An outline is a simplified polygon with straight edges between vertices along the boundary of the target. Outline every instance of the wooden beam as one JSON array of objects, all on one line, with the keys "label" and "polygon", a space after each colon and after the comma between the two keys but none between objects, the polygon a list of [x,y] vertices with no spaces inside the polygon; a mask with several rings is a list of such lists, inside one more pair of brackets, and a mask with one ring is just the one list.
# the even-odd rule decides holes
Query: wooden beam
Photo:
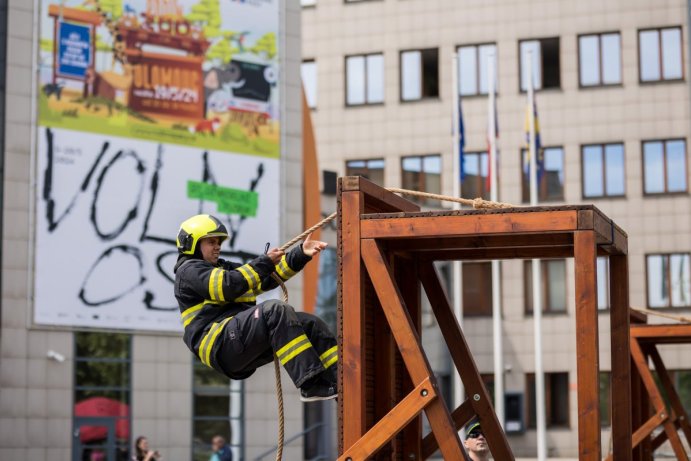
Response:
[{"label": "wooden beam", "polygon": [[428,377],[417,385],[415,389],[397,405],[362,437],[339,457],[337,461],[365,461],[391,439],[429,404],[439,398],[434,385]]},{"label": "wooden beam", "polygon": [[485,388],[474,360],[456,317],[446,295],[433,263],[421,263],[419,271],[420,279],[449,350],[452,359],[470,399],[473,410],[478,417],[494,459],[505,461],[514,460],[514,456],[491,404],[491,399]]},{"label": "wooden beam", "polygon": [[340,323],[342,327],[339,336],[339,405],[342,416],[342,426],[341,430],[343,449],[349,448],[366,433],[365,367],[366,363],[364,337],[364,299],[361,263],[360,232],[359,219],[364,206],[364,195],[359,192],[342,192],[339,204],[339,254],[342,266],[339,284],[341,298],[339,304]]},{"label": "wooden beam", "polygon": [[[393,280],[393,274],[389,265],[381,250],[375,241],[370,239],[361,239],[362,257],[371,280],[374,286],[408,372],[413,382],[420,382],[425,379],[430,379],[436,387],[433,373],[422,348],[419,336],[415,329],[399,290]],[[453,429],[449,412],[442,399],[431,402],[425,410],[431,427],[437,438],[441,440],[440,449],[446,459],[461,459],[464,454],[458,434]]]},{"label": "wooden beam", "polygon": [[629,330],[630,320],[629,305],[628,260],[626,255],[612,255],[610,259],[610,328],[611,350],[611,389],[616,389],[616,392],[612,392],[612,437],[614,461],[632,461],[632,415],[630,355],[630,341]]},{"label": "wooden beam", "polygon": [[343,192],[352,191],[358,191],[363,193],[366,197],[367,203],[383,212],[399,211],[412,212],[420,211],[420,207],[416,204],[402,197],[379,186],[365,178],[358,176],[348,176],[340,178]]},{"label": "wooden beam", "polygon": [[443,249],[447,250],[464,249],[481,249],[531,247],[573,246],[573,232],[562,232],[539,235],[531,234],[471,235],[457,237],[435,238],[408,240],[391,240],[386,242],[386,250],[393,251],[415,252],[422,250],[436,250]]},{"label": "wooden beam", "polygon": [[[451,413],[451,417],[454,423],[455,428],[458,432],[466,423],[470,421],[475,414],[471,402],[467,399],[455,410]],[[421,459],[426,460],[438,450],[439,446],[433,432],[428,433],[422,441],[422,454]]]},{"label": "wooden beam", "polygon": [[559,247],[528,247],[514,248],[474,249],[427,251],[421,254],[420,258],[426,261],[444,261],[467,260],[497,260],[520,259],[545,258],[569,258],[573,256],[573,247],[567,246]]},{"label": "wooden beam", "polygon": [[[475,234],[477,235],[538,232],[551,233],[563,231],[572,231],[577,229],[577,211],[544,211],[531,213],[513,213],[478,215],[423,216],[374,219],[363,219],[361,225],[362,238],[435,238],[452,237]],[[539,236],[535,235],[536,241],[539,241]]]},{"label": "wooden beam", "polygon": [[651,340],[658,344],[665,343],[677,343],[682,344],[691,342],[691,324],[648,324],[644,325],[631,325],[631,337],[641,340]]},{"label": "wooden beam", "polygon": [[599,352],[596,265],[596,244],[594,231],[577,231],[574,237],[576,277],[575,285],[576,301],[577,345],[578,414],[579,454],[579,461],[601,461],[600,413],[599,408]]}]

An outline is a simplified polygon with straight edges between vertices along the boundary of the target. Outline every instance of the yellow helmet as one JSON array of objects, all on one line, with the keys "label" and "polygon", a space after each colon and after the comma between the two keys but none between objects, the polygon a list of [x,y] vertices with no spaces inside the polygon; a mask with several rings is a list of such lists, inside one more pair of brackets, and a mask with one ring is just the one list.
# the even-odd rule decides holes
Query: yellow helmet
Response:
[{"label": "yellow helmet", "polygon": [[194,254],[198,241],[203,238],[210,237],[221,237],[221,241],[225,240],[228,236],[226,227],[216,218],[207,214],[200,214],[192,217],[184,221],[181,225],[177,237],[177,248],[179,253],[189,255]]}]

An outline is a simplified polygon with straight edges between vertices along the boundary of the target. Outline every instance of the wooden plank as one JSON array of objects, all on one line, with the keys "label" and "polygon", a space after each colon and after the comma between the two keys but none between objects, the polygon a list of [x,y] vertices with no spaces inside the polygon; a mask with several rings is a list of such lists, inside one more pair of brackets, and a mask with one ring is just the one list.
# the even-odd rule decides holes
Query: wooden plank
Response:
[{"label": "wooden plank", "polygon": [[569,246],[562,246],[560,247],[532,247],[514,248],[476,249],[448,250],[428,250],[421,255],[421,259],[428,261],[480,260],[490,260],[495,259],[499,260],[518,259],[547,258],[569,258],[573,256],[573,247]]},{"label": "wooden plank", "polygon": [[691,342],[691,324],[648,324],[644,325],[631,325],[631,336],[640,340],[653,340],[656,344],[667,343],[677,343],[681,344]]},{"label": "wooden plank", "polygon": [[468,460],[463,445],[455,428],[454,423],[443,399],[438,398],[433,401],[424,409],[432,431],[439,444],[439,449],[442,455],[445,460]]},{"label": "wooden plank", "polygon": [[423,380],[418,386],[362,437],[339,457],[337,461],[363,461],[375,453],[426,407],[438,397],[435,387],[429,378]]},{"label": "wooden plank", "polygon": [[364,219],[361,224],[361,233],[363,238],[402,238],[451,237],[475,234],[490,234],[513,233],[574,231],[577,227],[577,211],[553,211],[550,212],[490,214],[484,215],[440,216],[427,217],[423,216],[379,219]]},{"label": "wooden plank", "polygon": [[340,373],[339,394],[339,412],[342,416],[342,427],[340,431],[342,435],[342,450],[351,447],[366,432],[365,383],[365,346],[363,342],[364,317],[363,292],[359,222],[361,212],[364,206],[364,194],[357,192],[343,192],[339,203],[340,231],[339,245],[341,265],[341,297],[339,305],[341,332],[339,350],[341,356],[339,360]]},{"label": "wooden plank", "polygon": [[362,251],[361,255],[370,278],[375,288],[381,304],[411,378],[414,383],[418,383],[430,376],[432,372],[424,354],[419,338],[398,288],[393,281],[393,275],[390,267],[376,241],[369,239],[361,239]]},{"label": "wooden plank", "polygon": [[659,426],[663,420],[663,416],[659,413],[656,413],[650,418],[634,433],[633,438],[633,445],[636,446],[640,444],[644,440]]},{"label": "wooden plank", "polygon": [[637,368],[648,395],[648,397],[655,411],[656,412],[666,418],[666,407],[662,395],[658,389],[652,374],[648,366],[648,362],[647,357],[644,353],[638,341],[632,340],[630,345],[631,351],[631,355]]},{"label": "wooden plank", "polygon": [[[417,258],[395,257],[393,261],[393,269],[396,279],[396,283],[399,288],[418,336],[422,337],[422,312],[420,283],[417,277]],[[422,416],[420,415],[412,420],[401,433],[401,450],[402,458],[408,460],[413,459],[417,460],[421,459],[422,424]],[[414,384],[402,366],[395,369],[399,381],[403,380],[401,392],[405,395],[412,391]]]},{"label": "wooden plank", "polygon": [[491,399],[485,388],[476,365],[449,301],[433,263],[424,264],[420,262],[419,276],[443,336],[446,342],[452,359],[470,399],[473,410],[478,417],[483,429],[494,459],[510,461],[515,459],[507,440],[491,405]]},{"label": "wooden plank", "polygon": [[64,20],[93,25],[100,25],[103,19],[101,15],[97,12],[88,11],[54,4],[48,6],[48,13],[51,17],[64,19]]},{"label": "wooden plank", "polygon": [[469,235],[457,237],[433,238],[410,240],[405,239],[386,241],[386,250],[393,251],[414,252],[422,250],[433,250],[478,249],[532,247],[573,246],[573,232],[562,232],[561,233],[539,234],[481,235]]},{"label": "wooden plank", "polygon": [[614,456],[614,461],[632,461],[632,415],[630,355],[630,343],[629,328],[630,324],[628,260],[626,255],[612,255],[610,259],[610,327],[611,349],[611,389],[616,389],[616,392],[612,392],[612,444]]},{"label": "wooden plank", "polygon": [[398,211],[415,212],[421,210],[418,205],[383,188],[365,178],[358,176],[348,176],[340,178],[342,185],[342,191],[359,191],[366,195],[366,202],[379,209],[383,212],[390,211]]},{"label": "wooden plank", "polygon": [[[650,416],[650,403],[636,364],[632,357],[629,359],[631,371],[632,412],[632,427],[634,432],[644,425]],[[633,449],[633,459],[636,461],[646,461],[652,457],[652,451],[650,445],[650,438],[647,436],[638,443],[635,443],[635,435],[632,443]]]},{"label": "wooden plank", "polygon": [[[391,269],[376,241],[364,238],[361,242],[362,248],[362,256],[369,275],[376,290],[380,301],[411,379],[416,383],[429,378],[436,387],[432,372],[421,345],[419,336],[415,330],[411,319],[399,290],[393,280]],[[441,440],[440,449],[446,459],[462,459],[463,453],[460,440],[453,426],[448,410],[442,399],[437,399],[429,404],[425,411],[431,427],[437,439]]]},{"label": "wooden plank", "polygon": [[599,354],[596,266],[596,244],[594,231],[575,231],[574,242],[576,275],[575,286],[576,301],[578,409],[579,461],[601,461],[600,413],[599,408]]},{"label": "wooden plank", "polygon": [[[458,408],[452,412],[451,416],[456,430],[460,430],[463,426],[471,420],[475,414],[471,402],[466,399]],[[438,450],[439,446],[433,432],[431,432],[425,436],[422,442],[422,455],[420,459],[424,460],[429,458]]]}]

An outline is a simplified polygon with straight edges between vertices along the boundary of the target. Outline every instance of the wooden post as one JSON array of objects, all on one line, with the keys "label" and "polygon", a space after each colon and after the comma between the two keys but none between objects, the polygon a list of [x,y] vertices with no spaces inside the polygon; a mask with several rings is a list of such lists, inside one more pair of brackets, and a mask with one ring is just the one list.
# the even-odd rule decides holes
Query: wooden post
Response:
[{"label": "wooden post", "polygon": [[340,257],[342,262],[341,299],[341,306],[345,305],[348,309],[341,309],[342,331],[348,332],[348,340],[344,342],[340,336],[339,353],[340,379],[339,386],[343,420],[342,437],[343,443],[342,452],[354,444],[366,433],[365,382],[365,351],[363,342],[364,326],[364,314],[360,240],[360,215],[364,210],[364,198],[362,193],[357,191],[344,191],[341,196],[340,206],[341,234],[339,240]]},{"label": "wooden post", "polygon": [[617,392],[611,392],[612,416],[612,441],[614,461],[632,461],[632,427],[630,348],[630,327],[628,273],[628,264],[627,255],[613,255],[609,257],[610,265],[610,320],[611,342],[611,388]]},{"label": "wooden post", "polygon": [[574,253],[576,272],[575,290],[576,294],[577,352],[578,397],[579,461],[601,461],[600,413],[599,408],[599,349],[596,281],[596,243],[594,231],[588,230],[574,232]]}]

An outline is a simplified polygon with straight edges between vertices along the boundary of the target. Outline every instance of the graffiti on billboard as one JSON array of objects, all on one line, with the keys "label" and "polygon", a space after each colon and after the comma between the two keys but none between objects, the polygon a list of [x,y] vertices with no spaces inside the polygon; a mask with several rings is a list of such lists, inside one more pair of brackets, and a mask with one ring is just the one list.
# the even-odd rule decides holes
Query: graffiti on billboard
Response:
[{"label": "graffiti on billboard", "polygon": [[195,213],[210,213],[219,217],[229,229],[230,237],[223,247],[222,258],[247,261],[262,251],[265,241],[277,242],[278,202],[275,186],[278,181],[278,160],[120,138],[103,140],[103,136],[42,128],[39,143],[38,171],[37,246],[35,301],[35,321],[42,324],[176,331],[181,327],[178,309],[173,294],[173,268],[177,255],[175,236],[181,221]]}]

